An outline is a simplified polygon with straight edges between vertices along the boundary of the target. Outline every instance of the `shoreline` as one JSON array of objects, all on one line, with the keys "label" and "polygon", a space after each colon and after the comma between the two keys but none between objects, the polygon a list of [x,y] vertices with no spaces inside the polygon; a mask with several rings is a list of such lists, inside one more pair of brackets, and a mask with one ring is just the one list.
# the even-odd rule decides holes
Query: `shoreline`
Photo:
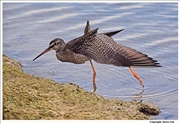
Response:
[{"label": "shoreline", "polygon": [[39,77],[29,74],[23,72],[21,63],[14,60],[10,58],[3,54],[3,82],[2,86],[3,94],[3,120],[39,120],[43,119],[48,120],[147,120],[152,119],[151,115],[157,115],[160,113],[160,109],[154,105],[150,103],[146,103],[130,101],[124,101],[117,99],[108,99],[101,96],[95,93],[87,91],[77,85],[73,83],[65,84],[55,82],[52,80]]}]

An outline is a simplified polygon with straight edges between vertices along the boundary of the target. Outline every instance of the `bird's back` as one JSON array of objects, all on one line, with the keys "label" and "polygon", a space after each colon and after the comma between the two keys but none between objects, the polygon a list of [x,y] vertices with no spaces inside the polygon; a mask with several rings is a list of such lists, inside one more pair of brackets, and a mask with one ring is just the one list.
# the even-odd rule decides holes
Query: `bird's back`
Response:
[{"label": "bird's back", "polygon": [[158,64],[157,61],[138,51],[125,46],[117,43],[110,37],[106,35],[102,34],[98,34],[97,31],[99,29],[96,29],[89,32],[85,35],[81,37],[75,39],[67,43],[66,47],[64,48],[69,49],[76,53],[82,54],[88,57],[89,58],[94,60],[99,63],[108,64],[112,64],[116,66],[159,66],[159,62]]}]

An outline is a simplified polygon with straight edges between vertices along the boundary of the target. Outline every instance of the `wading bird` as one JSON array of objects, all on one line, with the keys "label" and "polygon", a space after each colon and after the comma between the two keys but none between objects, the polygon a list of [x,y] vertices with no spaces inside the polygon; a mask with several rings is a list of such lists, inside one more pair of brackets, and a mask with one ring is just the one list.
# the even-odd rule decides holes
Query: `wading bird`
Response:
[{"label": "wading bird", "polygon": [[87,62],[85,61],[90,61],[93,73],[93,81],[92,79],[94,91],[95,92],[97,88],[95,83],[96,73],[95,69],[92,63],[92,59],[98,63],[107,64],[111,64],[116,66],[120,66],[129,67],[129,68],[131,72],[137,79],[144,88],[144,85],[142,81],[138,75],[132,68],[131,66],[143,66],[145,67],[150,66],[157,67],[161,67],[157,61],[145,54],[133,49],[117,43],[110,37],[112,36],[123,30],[124,29],[120,30],[111,32],[103,33],[98,33],[98,28],[91,30],[90,29],[89,21],[87,21],[86,27],[85,27],[83,36],[76,38],[66,43],[61,38],[57,38],[51,41],[48,48],[45,50],[35,58],[34,57],[33,61],[37,59],[37,58],[53,49],[54,50],[56,51],[56,55],[57,59],[63,62],[69,62],[77,64],[81,64]]}]

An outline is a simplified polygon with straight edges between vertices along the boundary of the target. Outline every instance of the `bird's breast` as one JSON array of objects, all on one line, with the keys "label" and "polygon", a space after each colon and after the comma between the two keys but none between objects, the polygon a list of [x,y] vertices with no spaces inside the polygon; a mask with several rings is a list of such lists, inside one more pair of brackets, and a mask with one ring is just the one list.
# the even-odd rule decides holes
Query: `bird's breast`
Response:
[{"label": "bird's breast", "polygon": [[87,57],[81,54],[77,54],[68,49],[67,50],[63,51],[65,52],[61,51],[56,52],[56,55],[57,59],[61,61],[62,62],[68,62],[76,64],[82,64],[89,60]]}]

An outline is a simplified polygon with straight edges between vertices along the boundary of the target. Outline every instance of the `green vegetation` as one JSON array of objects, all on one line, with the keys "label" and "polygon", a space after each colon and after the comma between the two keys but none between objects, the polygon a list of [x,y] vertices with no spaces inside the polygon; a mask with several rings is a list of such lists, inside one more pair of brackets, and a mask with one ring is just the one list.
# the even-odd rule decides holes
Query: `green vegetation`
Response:
[{"label": "green vegetation", "polygon": [[140,103],[123,101],[115,99],[116,100],[110,100],[98,95],[95,93],[89,92],[81,88],[77,85],[72,83],[67,84],[63,84],[57,83],[52,80],[47,79],[40,77],[36,77],[33,75],[25,74],[21,68],[21,64],[11,59],[4,55],[3,56],[3,119],[6,120],[14,119],[17,120],[23,120],[46,119],[50,120],[55,119],[55,120],[64,119],[78,119],[83,120],[90,119],[116,119],[133,120],[137,119],[140,120],[149,119],[151,118],[145,114],[159,114],[159,109],[153,105],[151,105]]}]

